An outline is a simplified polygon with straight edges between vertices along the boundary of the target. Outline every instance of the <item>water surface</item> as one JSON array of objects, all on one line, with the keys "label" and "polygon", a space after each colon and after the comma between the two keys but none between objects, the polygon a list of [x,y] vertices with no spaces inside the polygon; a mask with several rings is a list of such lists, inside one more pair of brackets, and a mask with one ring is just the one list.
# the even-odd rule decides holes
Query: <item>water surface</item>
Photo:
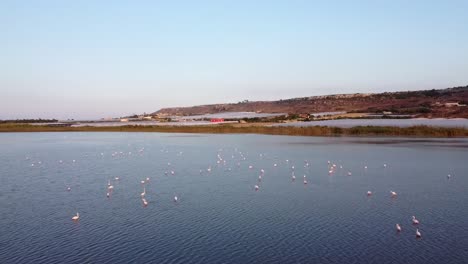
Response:
[{"label": "water surface", "polygon": [[[69,133],[2,133],[0,137],[0,263],[323,263],[465,263],[468,258],[468,180],[467,175],[468,139],[415,139],[359,137],[328,138],[252,135],[164,134],[156,133]],[[411,224],[412,214],[419,219],[422,239],[415,239],[416,227]],[[140,195],[143,190],[141,182],[147,177],[151,180],[145,184],[148,206],[143,206]],[[115,188],[110,197],[106,197],[108,179]],[[336,165],[336,172],[329,176],[329,162]],[[77,211],[81,216],[77,223],[70,219]],[[399,193],[397,198],[390,198],[390,189]],[[395,231],[396,222],[403,227],[401,234]],[[374,192],[372,196],[366,197],[367,190]],[[302,184],[304,174],[309,184]],[[296,180],[292,182],[293,165]],[[260,183],[261,168],[265,171]],[[254,185],[259,185],[260,190],[254,191]],[[172,201],[175,194],[180,202]]]}]

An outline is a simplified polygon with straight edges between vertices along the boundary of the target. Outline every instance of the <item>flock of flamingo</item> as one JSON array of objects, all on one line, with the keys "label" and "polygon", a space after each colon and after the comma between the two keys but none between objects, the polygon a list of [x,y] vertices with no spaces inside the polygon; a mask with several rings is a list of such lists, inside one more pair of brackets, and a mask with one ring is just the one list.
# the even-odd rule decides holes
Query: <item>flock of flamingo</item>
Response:
[{"label": "flock of flamingo", "polygon": [[[146,199],[146,185],[150,180],[149,176],[145,179],[140,181],[143,189],[140,195],[143,206],[147,206],[148,202]],[[265,174],[265,170],[261,168],[258,178],[258,182],[253,187],[254,191],[260,191],[260,185]],[[336,173],[338,166],[330,161],[328,161],[328,173],[330,176]],[[295,165],[290,166],[290,161],[286,159],[285,162],[286,166],[291,170],[291,180],[296,181],[295,169]],[[107,183],[107,188],[106,197],[110,198],[114,190],[111,180],[109,179]],[[226,159],[221,156],[222,149],[218,152],[216,164],[220,165],[226,165]],[[171,164],[170,162],[166,164],[168,169],[163,173],[166,175],[175,175],[174,169],[171,169]],[[420,222],[415,216],[412,216],[412,222],[413,226],[418,226]],[[205,172],[210,173],[212,169],[211,165],[204,169],[200,169],[200,174]],[[80,214],[77,212],[71,219],[74,221],[80,221]],[[397,232],[402,232],[402,228],[400,224],[396,222],[395,227]],[[395,200],[398,194],[394,191],[390,191],[390,197]],[[125,152],[114,152],[111,157],[116,157],[120,155],[125,155]],[[421,238],[423,236],[417,227],[415,234],[417,238]],[[308,185],[307,175],[303,174],[303,184]],[[236,149],[236,151],[240,156],[241,160],[246,160],[246,157]],[[179,200],[178,196],[174,194],[173,200],[176,204]],[[304,163],[304,168],[308,168],[310,165],[307,159]],[[40,165],[42,161],[38,161],[31,164],[31,166]],[[369,197],[373,195],[372,191],[367,191],[367,196]],[[249,171],[254,169],[254,165],[249,165],[248,167]],[[144,147],[137,152],[141,155],[144,151]],[[353,172],[349,171],[345,175],[351,176]],[[66,190],[71,192],[71,187],[67,186]],[[237,166],[241,168],[241,163],[237,161]],[[274,163],[272,167],[278,167],[278,163]],[[387,164],[383,164],[383,169],[387,168]],[[119,181],[120,177],[115,177],[114,180]],[[450,179],[451,175],[449,173],[446,178]],[[364,165],[364,170],[368,170],[368,167]],[[178,155],[181,156],[184,152],[179,152]],[[344,167],[340,165],[339,167],[341,171]],[[62,165],[63,160],[57,161]],[[128,152],[128,155],[132,155],[132,152]],[[76,160],[72,160],[72,164],[76,162]],[[235,157],[233,154],[232,156],[233,160]],[[231,167],[226,170],[230,171]],[[103,152],[100,156],[104,156]],[[262,157],[263,153],[259,155]],[[28,156],[26,159],[29,160]]]}]

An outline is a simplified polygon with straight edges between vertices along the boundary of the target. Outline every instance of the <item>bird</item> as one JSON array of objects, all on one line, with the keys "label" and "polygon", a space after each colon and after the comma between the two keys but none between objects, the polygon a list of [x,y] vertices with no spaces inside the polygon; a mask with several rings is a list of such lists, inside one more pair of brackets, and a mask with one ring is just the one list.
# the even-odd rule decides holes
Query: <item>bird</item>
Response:
[{"label": "bird", "polygon": [[451,177],[451,175],[449,173],[447,176],[447,179],[450,179]]},{"label": "bird", "polygon": [[150,179],[148,176],[146,179],[147,183]]},{"label": "bird", "polygon": [[414,225],[418,225],[419,224],[419,220],[416,219],[415,216],[412,216],[412,222]]},{"label": "bird", "polygon": [[371,196],[372,194],[371,190],[370,192],[369,190],[367,193],[367,196]]},{"label": "bird", "polygon": [[174,202],[178,202],[178,198],[176,194],[174,197]]},{"label": "bird", "polygon": [[257,192],[259,190],[259,186],[257,185],[254,186],[254,187]]},{"label": "bird", "polygon": [[67,191],[71,191],[71,188],[69,187],[67,187]]},{"label": "bird", "polygon": [[305,184],[307,184],[307,180],[305,178],[303,182]]},{"label": "bird", "polygon": [[120,177],[115,177],[115,181],[116,179],[118,182],[119,178]]},{"label": "bird", "polygon": [[296,178],[294,174],[293,173],[292,177],[293,182]]},{"label": "bird", "polygon": [[148,204],[147,200],[144,198],[142,198],[142,201],[144,205],[145,206],[149,205]]},{"label": "bird", "polygon": [[348,171],[348,176],[351,176],[352,175],[351,171]]},{"label": "bird", "polygon": [[251,165],[250,164],[248,168],[251,169],[254,167]]},{"label": "bird", "polygon": [[141,184],[145,184],[145,181],[143,180],[142,179]]},{"label": "bird", "polygon": [[275,164],[273,164],[274,167],[278,167],[277,166],[276,162]]},{"label": "bird", "polygon": [[144,190],[141,194],[141,197],[144,197],[146,193],[146,190],[144,186]]},{"label": "bird", "polygon": [[416,236],[417,238],[421,238],[421,232],[420,234],[419,229],[417,229],[416,232]]},{"label": "bird", "polygon": [[390,191],[392,197],[396,197],[397,195],[397,193],[393,191]]},{"label": "bird", "polygon": [[80,217],[78,211],[76,215],[72,217],[72,220],[76,221],[79,220]]},{"label": "bird", "polygon": [[396,228],[397,232],[401,232],[401,226],[398,224],[396,224]]},{"label": "bird", "polygon": [[110,192],[107,192],[106,195],[109,199],[110,196]]},{"label": "bird", "polygon": [[263,180],[262,179],[262,175],[259,175],[258,180],[259,181]]}]

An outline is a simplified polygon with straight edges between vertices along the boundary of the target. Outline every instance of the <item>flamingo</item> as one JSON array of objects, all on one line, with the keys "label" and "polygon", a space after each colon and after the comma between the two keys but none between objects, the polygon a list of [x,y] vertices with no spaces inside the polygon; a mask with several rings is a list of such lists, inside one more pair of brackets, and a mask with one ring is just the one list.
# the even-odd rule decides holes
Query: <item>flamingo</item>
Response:
[{"label": "flamingo", "polygon": [[141,194],[141,197],[144,197],[146,193],[146,190],[144,186],[144,190]]},{"label": "flamingo", "polygon": [[401,232],[401,226],[398,224],[396,224],[396,226],[397,232]]},{"label": "flamingo", "polygon": [[264,169],[261,169],[261,173],[264,174],[265,170],[264,172]]},{"label": "flamingo", "polygon": [[72,217],[72,220],[76,221],[79,220],[80,217],[78,211],[76,215]]},{"label": "flamingo", "polygon": [[348,172],[348,176],[351,176],[352,174],[349,170]]},{"label": "flamingo", "polygon": [[278,167],[277,166],[276,162],[275,164],[273,164],[274,167]]},{"label": "flamingo", "polygon": [[369,190],[367,193],[367,196],[371,196],[372,194],[371,190],[370,192]]},{"label": "flamingo", "polygon": [[142,201],[144,205],[145,206],[149,205],[148,204],[147,200],[144,198],[142,198]]},{"label": "flamingo", "polygon": [[142,179],[141,184],[145,184],[145,181],[143,180]]},{"label": "flamingo", "polygon": [[451,175],[449,173],[447,176],[447,179],[450,179],[451,177]]},{"label": "flamingo", "polygon": [[178,198],[176,194],[174,197],[174,202],[178,202]]},{"label": "flamingo", "polygon": [[71,191],[71,188],[69,187],[67,187],[67,191]]},{"label": "flamingo", "polygon": [[306,181],[305,177],[303,183],[306,184],[307,184],[307,179]]},{"label": "flamingo", "polygon": [[119,178],[120,177],[115,177],[115,181],[116,179],[118,182]]},{"label": "flamingo", "polygon": [[292,177],[293,182],[296,178],[294,174],[293,173]]},{"label": "flamingo", "polygon": [[251,165],[249,165],[248,168],[251,169],[254,167]]},{"label": "flamingo", "polygon": [[414,217],[416,216],[412,216],[412,221],[414,225],[418,225],[419,223],[419,221]]},{"label": "flamingo", "polygon": [[110,196],[110,192],[107,192],[106,195],[108,199]]},{"label": "flamingo", "polygon": [[150,179],[148,176],[146,179],[147,182],[151,180]]},{"label": "flamingo", "polygon": [[254,186],[254,187],[257,192],[259,190],[259,186],[257,185]]},{"label": "flamingo", "polygon": [[262,175],[259,175],[258,180],[259,181],[263,180],[262,179]]},{"label": "flamingo", "polygon": [[391,197],[396,197],[397,195],[397,193],[393,191],[390,191],[391,195]]},{"label": "flamingo", "polygon": [[417,238],[421,238],[421,234],[417,228],[416,232],[416,236]]}]

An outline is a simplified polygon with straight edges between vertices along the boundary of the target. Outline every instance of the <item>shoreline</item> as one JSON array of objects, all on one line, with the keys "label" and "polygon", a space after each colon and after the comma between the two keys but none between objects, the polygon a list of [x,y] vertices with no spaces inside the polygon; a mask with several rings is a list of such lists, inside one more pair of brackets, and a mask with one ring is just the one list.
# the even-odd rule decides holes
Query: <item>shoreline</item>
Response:
[{"label": "shoreline", "polygon": [[123,126],[103,126],[95,127],[91,126],[75,127],[57,127],[22,124],[10,124],[0,124],[0,133],[15,132],[146,132],[169,133],[192,133],[215,134],[255,134],[276,135],[299,136],[327,136],[331,137],[340,136],[380,136],[403,137],[440,137],[444,138],[463,137],[468,137],[468,128],[456,128],[425,126],[397,127],[389,126],[357,126],[349,128],[322,126],[295,127],[291,126],[268,126],[272,124],[243,124],[235,125],[231,124],[187,126],[138,126],[133,125]]}]

